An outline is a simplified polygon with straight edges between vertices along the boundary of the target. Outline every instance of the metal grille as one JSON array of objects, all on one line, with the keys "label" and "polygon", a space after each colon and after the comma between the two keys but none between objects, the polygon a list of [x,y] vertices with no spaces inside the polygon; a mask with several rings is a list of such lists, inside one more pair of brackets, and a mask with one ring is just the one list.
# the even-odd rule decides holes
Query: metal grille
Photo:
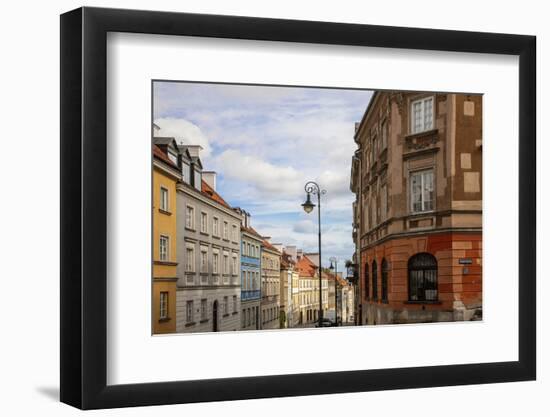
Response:
[{"label": "metal grille", "polygon": [[408,263],[409,285],[409,300],[414,301],[437,301],[438,297],[437,280],[437,262],[434,256],[428,253],[420,253],[410,258]]}]

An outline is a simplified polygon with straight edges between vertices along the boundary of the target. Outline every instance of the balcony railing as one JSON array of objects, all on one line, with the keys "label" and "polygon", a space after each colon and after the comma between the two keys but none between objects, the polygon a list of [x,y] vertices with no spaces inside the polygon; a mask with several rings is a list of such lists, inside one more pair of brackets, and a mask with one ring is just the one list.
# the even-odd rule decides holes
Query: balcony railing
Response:
[{"label": "balcony railing", "polygon": [[260,299],[260,290],[241,290],[241,300],[244,301],[256,299]]}]

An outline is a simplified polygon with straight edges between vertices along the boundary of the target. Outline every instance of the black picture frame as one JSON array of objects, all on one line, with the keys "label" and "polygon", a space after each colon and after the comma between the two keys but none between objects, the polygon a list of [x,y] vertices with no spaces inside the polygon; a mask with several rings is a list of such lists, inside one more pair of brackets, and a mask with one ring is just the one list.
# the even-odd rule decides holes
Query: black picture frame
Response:
[{"label": "black picture frame", "polygon": [[[92,8],[84,7],[61,15],[61,260],[61,401],[82,409],[91,409],[322,394],[534,380],[536,376],[536,146],[536,38],[532,36],[288,20],[163,12]],[[519,57],[519,294],[519,361],[506,362],[266,376],[120,385],[107,386],[107,282],[107,179],[106,40],[107,32],[122,32],[343,45],[515,55]]]}]

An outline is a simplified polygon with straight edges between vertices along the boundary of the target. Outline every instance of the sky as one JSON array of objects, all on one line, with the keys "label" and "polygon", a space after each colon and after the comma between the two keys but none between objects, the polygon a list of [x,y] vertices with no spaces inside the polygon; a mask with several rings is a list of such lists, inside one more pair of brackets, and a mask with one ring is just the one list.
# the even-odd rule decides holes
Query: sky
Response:
[{"label": "sky", "polygon": [[352,204],[354,197],[349,188],[350,182],[351,159],[356,147],[353,139],[355,122],[360,122],[372,95],[372,90],[354,90],[174,82],[155,82],[153,108],[155,123],[161,127],[160,136],[174,136],[179,143],[201,145],[203,149],[200,155],[204,170],[217,172],[217,191],[232,206],[242,208],[251,213],[251,225],[262,235],[271,237],[271,242],[297,246],[307,252],[318,252],[317,233],[317,206],[311,214],[305,214],[301,206],[305,199],[304,185],[311,180],[316,181],[326,192],[321,201],[323,267],[330,265],[329,257],[339,258],[338,269],[343,272],[345,260],[351,259],[354,249],[352,237]]}]

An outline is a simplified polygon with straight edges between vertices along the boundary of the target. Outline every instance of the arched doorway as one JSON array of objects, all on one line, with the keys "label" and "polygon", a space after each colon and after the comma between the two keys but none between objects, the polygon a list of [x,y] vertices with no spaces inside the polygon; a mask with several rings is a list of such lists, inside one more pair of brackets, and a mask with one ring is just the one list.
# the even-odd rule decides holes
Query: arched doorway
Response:
[{"label": "arched doorway", "polygon": [[217,332],[218,330],[218,302],[216,299],[213,303],[212,317],[213,321],[213,326],[212,330],[213,332]]}]

